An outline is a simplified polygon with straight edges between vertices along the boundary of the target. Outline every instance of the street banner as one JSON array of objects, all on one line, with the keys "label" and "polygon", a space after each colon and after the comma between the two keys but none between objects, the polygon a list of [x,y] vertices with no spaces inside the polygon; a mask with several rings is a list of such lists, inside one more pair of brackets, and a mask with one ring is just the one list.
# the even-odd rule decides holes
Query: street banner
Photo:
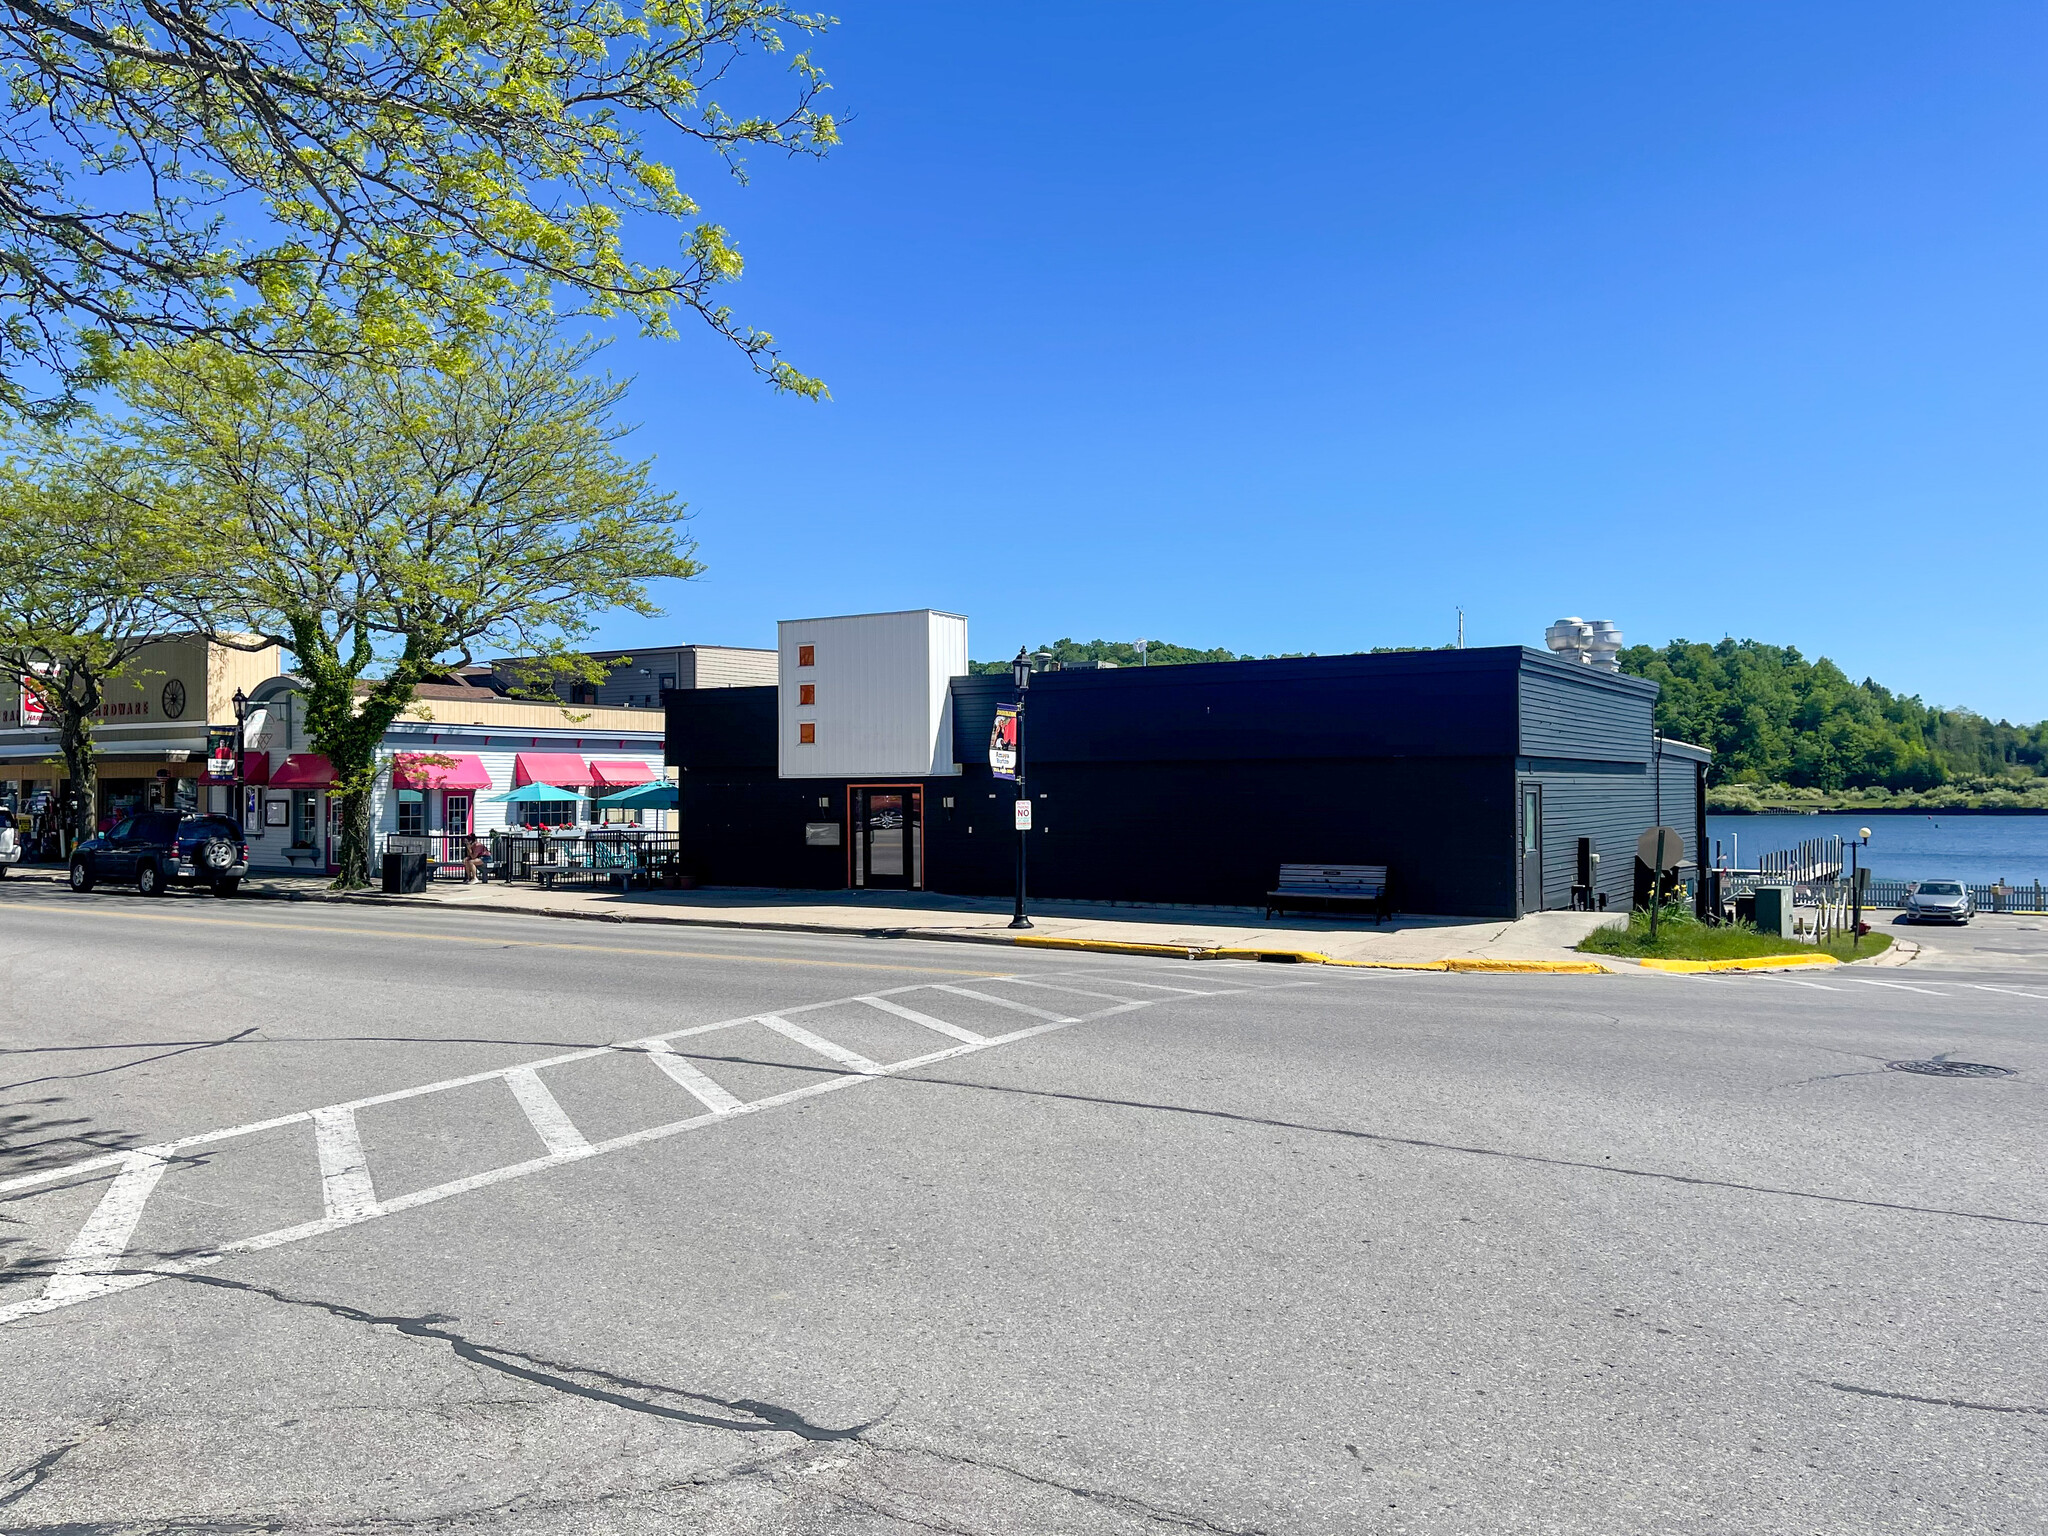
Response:
[{"label": "street banner", "polygon": [[1018,752],[1018,725],[1019,705],[999,705],[996,710],[989,746],[989,763],[994,777],[1014,781],[1017,776]]},{"label": "street banner", "polygon": [[231,782],[236,776],[235,732],[232,728],[210,730],[207,764],[207,778],[213,783]]},{"label": "street banner", "polygon": [[32,675],[24,675],[20,680],[20,724],[25,727],[44,725],[47,713],[45,701],[39,690],[41,680]]}]

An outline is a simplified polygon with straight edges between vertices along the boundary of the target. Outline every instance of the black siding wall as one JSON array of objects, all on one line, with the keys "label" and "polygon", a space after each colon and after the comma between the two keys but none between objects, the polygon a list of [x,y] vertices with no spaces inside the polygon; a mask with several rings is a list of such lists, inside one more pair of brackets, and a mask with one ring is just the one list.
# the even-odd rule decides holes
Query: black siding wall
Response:
[{"label": "black siding wall", "polygon": [[[1044,897],[1259,906],[1283,862],[1388,863],[1397,907],[1406,911],[1512,917],[1519,906],[1518,782],[1533,779],[1545,787],[1544,905],[1567,904],[1578,835],[1593,835],[1603,856],[1600,883],[1614,906],[1628,901],[1635,836],[1652,822],[1649,720],[1655,685],[1566,666],[1539,652],[1508,648],[1038,675],[1026,699],[1025,754],[1037,825],[1031,836],[1031,890]],[[844,784],[776,779],[774,688],[683,692],[671,696],[669,759],[680,768],[687,855],[711,883],[838,889],[846,884],[846,848],[806,848],[804,823],[846,819]],[[925,882],[931,890],[1006,896],[1014,887],[1013,787],[983,767],[993,709],[1015,695],[1005,675],[955,678],[952,689],[955,756],[966,772],[925,782]],[[1691,833],[1691,761],[1666,763],[1666,821]]]}]

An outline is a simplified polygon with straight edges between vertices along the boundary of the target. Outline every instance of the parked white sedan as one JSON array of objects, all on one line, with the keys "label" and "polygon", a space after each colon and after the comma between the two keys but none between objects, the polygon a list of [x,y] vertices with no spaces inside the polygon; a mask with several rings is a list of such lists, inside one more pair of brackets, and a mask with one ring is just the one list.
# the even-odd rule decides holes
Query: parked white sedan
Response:
[{"label": "parked white sedan", "polygon": [[1947,922],[1965,924],[1976,914],[1975,900],[1967,884],[1955,880],[1927,880],[1918,882],[1908,892],[1905,915],[1912,922]]}]

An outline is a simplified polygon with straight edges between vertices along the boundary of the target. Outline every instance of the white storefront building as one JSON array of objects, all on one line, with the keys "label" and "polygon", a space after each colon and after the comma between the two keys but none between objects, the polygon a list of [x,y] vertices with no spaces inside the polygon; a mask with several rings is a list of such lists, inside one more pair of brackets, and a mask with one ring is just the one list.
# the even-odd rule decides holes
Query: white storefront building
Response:
[{"label": "white storefront building", "polygon": [[[453,841],[515,825],[575,826],[600,819],[593,801],[608,792],[664,777],[664,712],[658,707],[551,704],[506,698],[485,687],[422,685],[416,703],[384,733],[371,803],[375,834],[409,833]],[[243,812],[253,870],[333,870],[340,844],[339,797],[331,793],[333,770],[306,737],[302,682],[280,674],[250,692],[245,731]],[[564,790],[563,799],[507,805],[502,797],[536,783]]]}]

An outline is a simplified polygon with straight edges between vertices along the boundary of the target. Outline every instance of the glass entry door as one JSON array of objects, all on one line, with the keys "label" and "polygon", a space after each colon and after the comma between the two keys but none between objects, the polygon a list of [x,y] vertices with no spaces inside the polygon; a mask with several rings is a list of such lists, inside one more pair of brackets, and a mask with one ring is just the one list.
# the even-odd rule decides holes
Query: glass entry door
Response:
[{"label": "glass entry door", "polygon": [[901,787],[852,790],[850,797],[853,822],[853,882],[856,887],[884,889],[916,889],[921,887],[921,790],[913,785]]}]

